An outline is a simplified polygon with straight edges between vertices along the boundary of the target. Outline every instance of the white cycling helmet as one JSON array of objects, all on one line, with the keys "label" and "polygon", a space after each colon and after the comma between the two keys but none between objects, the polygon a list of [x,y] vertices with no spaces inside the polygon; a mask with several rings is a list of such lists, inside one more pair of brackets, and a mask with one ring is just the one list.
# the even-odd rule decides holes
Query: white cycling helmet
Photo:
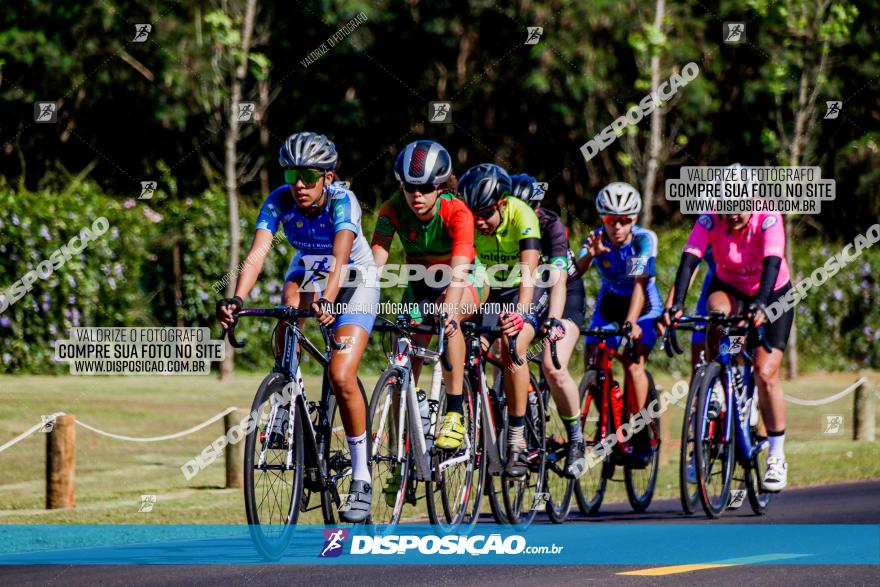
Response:
[{"label": "white cycling helmet", "polygon": [[634,187],[627,183],[623,182],[613,182],[604,187],[600,191],[596,200],[596,208],[600,215],[611,215],[626,216],[637,215],[641,210],[642,204],[640,194]]}]

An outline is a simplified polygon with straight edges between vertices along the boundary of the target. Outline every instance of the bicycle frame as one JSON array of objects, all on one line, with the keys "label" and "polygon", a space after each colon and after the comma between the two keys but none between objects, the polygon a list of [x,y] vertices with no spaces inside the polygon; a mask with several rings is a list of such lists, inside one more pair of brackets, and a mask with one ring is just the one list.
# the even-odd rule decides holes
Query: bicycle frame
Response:
[{"label": "bicycle frame", "polygon": [[[725,434],[724,443],[730,443],[731,435],[735,434],[735,449],[736,457],[742,466],[749,466],[753,458],[767,446],[768,442],[765,438],[753,446],[750,438],[748,421],[744,426],[744,416],[751,420],[752,415],[757,408],[757,398],[754,378],[752,374],[753,359],[742,347],[736,355],[726,352],[719,352],[716,360],[722,365],[723,381],[726,403]],[[734,378],[734,370],[738,368],[735,364],[735,358],[743,358],[746,368],[742,370],[744,379],[742,386],[738,390]],[[730,349],[732,342],[729,334],[724,334],[721,339],[720,350]],[[749,413],[744,413],[747,408]]]}]

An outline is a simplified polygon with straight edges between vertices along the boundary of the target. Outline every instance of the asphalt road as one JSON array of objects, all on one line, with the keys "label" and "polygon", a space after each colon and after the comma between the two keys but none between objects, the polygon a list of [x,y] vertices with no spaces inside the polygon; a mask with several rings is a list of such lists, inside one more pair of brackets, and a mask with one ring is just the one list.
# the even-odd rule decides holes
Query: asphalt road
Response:
[{"label": "asphalt road", "polygon": [[[90,566],[84,565],[10,566],[0,567],[0,584],[13,586],[63,585],[150,586],[185,585],[190,586],[284,584],[317,586],[420,585],[493,586],[530,585],[551,586],[597,584],[629,585],[779,585],[880,585],[880,567],[868,565],[757,565],[751,564],[648,566],[573,565],[561,566],[400,566],[349,566],[219,565],[181,566]],[[723,523],[747,524],[880,524],[880,480],[787,490],[771,502],[767,516],[753,516],[747,506],[737,511],[725,513]],[[597,518],[572,517],[567,524],[630,523],[718,524],[700,516],[683,516],[678,500],[657,500],[645,514],[635,515],[623,504],[608,504]]]}]

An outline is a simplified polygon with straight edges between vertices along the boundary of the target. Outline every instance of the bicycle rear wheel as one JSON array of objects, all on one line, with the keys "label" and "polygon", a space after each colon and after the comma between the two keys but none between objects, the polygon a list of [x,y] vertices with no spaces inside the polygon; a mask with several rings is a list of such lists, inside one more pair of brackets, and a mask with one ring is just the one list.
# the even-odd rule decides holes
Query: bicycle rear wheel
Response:
[{"label": "bicycle rear wheel", "polygon": [[[279,559],[288,546],[301,509],[303,490],[304,455],[303,426],[299,410],[294,405],[292,410],[290,397],[285,397],[284,389],[288,379],[282,374],[273,372],[263,380],[254,399],[248,421],[248,433],[245,440],[244,491],[246,515],[250,534],[257,549],[262,555],[270,559]],[[277,421],[280,425],[281,434],[273,435],[272,429]],[[287,425],[283,425],[286,411]]]},{"label": "bicycle rear wheel", "polygon": [[[324,448],[324,460],[326,468],[325,474],[335,490],[328,488],[322,493],[322,511],[325,524],[336,524],[335,516],[342,496],[349,494],[352,477],[352,464],[350,450],[336,400],[335,395],[331,394],[328,401],[327,412],[327,420],[330,426],[326,431],[327,437]],[[312,409],[311,414],[315,430],[320,429],[319,417],[320,413],[317,409]],[[359,377],[357,381],[366,410],[368,405],[363,385]],[[367,433],[367,455],[371,455],[372,437]],[[369,418],[367,424],[367,430],[370,430]]]},{"label": "bicycle rear wheel", "polygon": [[594,464],[591,458],[602,439],[599,427],[602,407],[601,390],[598,386],[598,379],[597,372],[592,369],[588,369],[582,378],[579,389],[580,405],[580,416],[582,431],[586,447],[586,470],[574,485],[574,491],[579,510],[584,515],[592,516],[597,514],[603,500],[606,487],[607,479],[603,472],[604,468],[604,460]]},{"label": "bicycle rear wheel", "polygon": [[[651,451],[649,459],[645,467],[637,467],[630,463],[625,464],[624,469],[625,485],[628,499],[634,511],[640,513],[645,511],[649,506],[652,500],[659,468],[660,428],[660,421],[659,416],[646,420],[644,429],[648,435]],[[647,400],[649,405],[657,400],[657,393],[651,374],[646,369],[645,373],[648,379],[648,393]],[[628,414],[623,421],[629,421],[632,415]],[[658,410],[659,405],[655,404]]]},{"label": "bicycle rear wheel", "polygon": [[[411,449],[405,423],[398,422],[399,412],[399,402],[404,400],[401,395],[405,383],[402,379],[400,371],[394,368],[388,368],[378,380],[370,401],[369,420],[370,425],[372,477],[374,489],[371,516],[371,522],[379,531],[384,526],[393,526],[399,522],[405,502],[405,498],[411,464]],[[403,438],[403,454],[399,454],[399,440]]]},{"label": "bicycle rear wheel", "polygon": [[[559,414],[559,410],[555,403],[548,387],[542,391],[542,395],[545,399],[546,420],[547,476],[545,483],[547,496],[546,511],[552,523],[564,523],[570,511],[575,481],[566,477],[564,472],[567,443],[567,429]],[[537,380],[532,382],[537,387]]]},{"label": "bicycle rear wheel", "polygon": [[[463,423],[466,431],[462,446],[455,450],[442,450],[434,447],[431,457],[433,480],[426,483],[427,506],[430,522],[445,532],[455,531],[460,525],[470,526],[476,522],[480,505],[479,484],[480,469],[478,455],[478,428],[476,419],[477,413],[474,399],[469,382],[465,380],[463,386]],[[441,397],[440,414],[445,413],[446,394],[444,385]],[[434,437],[439,432],[439,428],[434,431]]]},{"label": "bicycle rear wheel", "polygon": [[717,416],[709,413],[713,392],[720,398],[726,398],[722,379],[724,371],[719,363],[713,361],[707,367],[699,389],[696,454],[696,464],[700,493],[700,499],[705,513],[711,518],[718,518],[726,508],[729,499],[734,467],[735,449],[735,439],[732,431],[727,429],[727,401],[721,401]]},{"label": "bicycle rear wheel", "polygon": [[519,529],[526,529],[534,519],[539,508],[546,503],[546,494],[544,490],[544,484],[546,477],[546,425],[544,404],[540,393],[530,385],[526,415],[525,433],[529,464],[525,478],[516,479],[501,475],[501,487],[508,523]]},{"label": "bicycle rear wheel", "polygon": [[[699,504],[699,485],[696,478],[695,443],[697,424],[699,385],[704,371],[700,370],[694,373],[692,382],[689,391],[685,407],[682,425],[679,468],[680,498],[683,510],[687,514],[694,514]],[[688,469],[690,465],[692,473],[692,480],[688,482]]]}]

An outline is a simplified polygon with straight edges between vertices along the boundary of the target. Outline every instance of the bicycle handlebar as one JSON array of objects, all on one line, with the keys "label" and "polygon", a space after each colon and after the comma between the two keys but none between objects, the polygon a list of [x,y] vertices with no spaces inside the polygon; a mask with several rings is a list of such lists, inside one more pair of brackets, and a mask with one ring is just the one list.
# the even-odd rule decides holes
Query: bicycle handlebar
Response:
[{"label": "bicycle handlebar", "polygon": [[[225,337],[233,348],[243,348],[246,344],[246,340],[239,341],[235,336],[235,328],[240,317],[252,316],[273,318],[279,320],[287,320],[314,317],[314,312],[287,306],[280,306],[270,309],[241,309],[233,314],[234,320],[233,324],[227,329],[222,330],[221,340]],[[331,337],[326,326],[320,324],[320,329],[326,346],[335,350],[341,350],[345,348],[345,344],[338,342]]]},{"label": "bicycle handlebar", "polygon": [[[669,357],[683,353],[675,334],[675,330],[681,330],[699,332],[706,331],[710,325],[726,328],[725,334],[748,335],[753,329],[756,333],[760,344],[768,352],[772,352],[772,346],[767,342],[764,332],[764,325],[756,326],[752,321],[755,315],[751,312],[741,315],[728,316],[718,312],[713,312],[705,316],[682,316],[674,320],[664,333],[661,345]],[[746,326],[741,326],[741,322],[746,322]]]},{"label": "bicycle handlebar", "polygon": [[396,323],[381,316],[378,317],[385,323],[377,323],[372,330],[383,332],[392,332],[406,334],[438,335],[438,351],[442,367],[447,371],[452,371],[452,366],[449,361],[446,349],[445,330],[447,324],[448,314],[444,313],[439,314],[439,324],[421,324],[411,322],[409,316],[403,315],[398,315]]}]

